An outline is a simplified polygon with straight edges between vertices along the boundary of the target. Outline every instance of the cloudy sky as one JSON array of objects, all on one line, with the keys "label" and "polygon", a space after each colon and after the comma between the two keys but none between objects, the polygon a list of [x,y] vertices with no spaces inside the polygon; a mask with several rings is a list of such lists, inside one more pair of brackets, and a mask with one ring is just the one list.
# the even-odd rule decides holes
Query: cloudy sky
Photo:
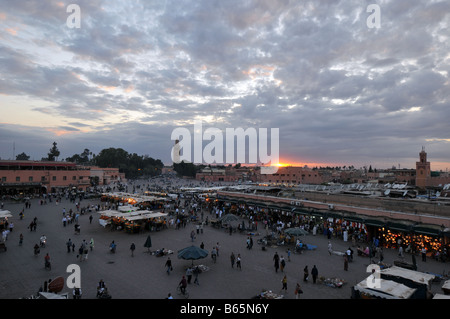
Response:
[{"label": "cloudy sky", "polygon": [[[23,152],[38,160],[46,156],[53,142],[57,141],[62,159],[89,149],[95,154],[104,148],[120,147],[131,153],[145,154],[171,163],[172,131],[182,126],[192,131],[194,120],[202,121],[203,128],[279,128],[279,154],[281,163],[328,164],[363,166],[413,168],[424,145],[433,169],[450,169],[450,1],[376,0],[341,1],[211,0],[141,0],[118,1],[108,0],[32,1],[0,0],[0,157],[5,160]],[[80,28],[69,28],[73,11],[66,12],[72,2],[81,9]],[[366,10],[370,4],[376,4],[379,10]]]}]

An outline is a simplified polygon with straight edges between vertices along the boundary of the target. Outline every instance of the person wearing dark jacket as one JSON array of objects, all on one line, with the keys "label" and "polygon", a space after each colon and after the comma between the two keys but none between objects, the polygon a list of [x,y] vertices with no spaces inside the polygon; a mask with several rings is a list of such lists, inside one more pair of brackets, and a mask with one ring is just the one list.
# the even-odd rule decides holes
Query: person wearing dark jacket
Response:
[{"label": "person wearing dark jacket", "polygon": [[317,265],[314,265],[311,271],[311,274],[313,279],[313,283],[317,283],[316,282],[318,275],[318,270],[316,266]]}]

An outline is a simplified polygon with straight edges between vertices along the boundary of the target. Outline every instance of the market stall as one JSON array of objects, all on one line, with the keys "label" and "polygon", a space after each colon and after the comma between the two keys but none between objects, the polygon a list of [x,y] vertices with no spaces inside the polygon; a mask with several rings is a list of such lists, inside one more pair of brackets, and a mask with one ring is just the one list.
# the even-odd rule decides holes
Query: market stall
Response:
[{"label": "market stall", "polygon": [[135,210],[127,212],[123,212],[112,210],[102,211],[99,220],[99,224],[103,226],[110,225],[119,231],[123,229],[127,232],[132,233],[138,233],[146,229],[149,230],[161,230],[166,226],[164,217],[168,215],[167,213],[158,212],[154,212],[146,210]]},{"label": "market stall", "polygon": [[395,266],[380,270],[380,277],[383,279],[390,280],[400,284],[403,284],[409,287],[417,290],[413,297],[415,298],[426,299],[430,297],[431,293],[431,285],[435,277],[435,275],[425,273],[407,269]]},{"label": "market stall", "polygon": [[10,211],[6,210],[0,210],[0,230],[2,230],[6,228],[9,222],[8,223],[8,218],[9,218],[13,217]]},{"label": "market stall", "polygon": [[417,290],[418,289],[411,288],[399,283],[389,280],[384,279],[380,279],[379,284],[376,285],[372,284],[371,278],[369,277],[352,287],[352,298],[357,299],[411,299]]}]

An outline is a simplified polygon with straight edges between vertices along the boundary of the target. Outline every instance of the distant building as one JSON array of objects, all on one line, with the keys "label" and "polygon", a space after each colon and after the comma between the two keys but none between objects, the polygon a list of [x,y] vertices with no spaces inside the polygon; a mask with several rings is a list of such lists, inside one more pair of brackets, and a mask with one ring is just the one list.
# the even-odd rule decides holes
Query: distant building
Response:
[{"label": "distant building", "polygon": [[305,167],[285,166],[287,167],[279,167],[277,172],[274,174],[261,174],[258,181],[262,183],[279,184],[320,184],[326,181],[325,179],[319,171]]},{"label": "distant building", "polygon": [[416,187],[420,188],[424,188],[427,187],[430,181],[429,180],[431,177],[431,167],[430,162],[427,161],[427,154],[422,146],[422,150],[419,154],[419,162],[416,162]]},{"label": "distant building", "polygon": [[204,168],[195,175],[197,180],[212,182],[237,182],[250,181],[254,182],[257,181],[257,177],[259,174],[259,168],[253,167],[247,167],[217,166],[209,166]]},{"label": "distant building", "polygon": [[434,172],[431,171],[431,164],[427,160],[427,154],[423,147],[422,150],[419,154],[419,162],[416,162],[416,187],[421,189],[425,189],[428,187],[439,187],[450,183],[450,177],[448,173],[444,173]]},{"label": "distant building", "polygon": [[70,162],[11,160],[0,160],[0,195],[36,194],[51,193],[59,192],[67,188],[75,188],[81,191],[86,191],[91,185],[91,178],[98,177],[99,185],[104,185],[116,181],[125,181],[124,173],[120,173],[118,168],[103,168],[78,165]]},{"label": "distant building", "polygon": [[125,182],[126,180],[125,175],[124,173],[120,173],[118,168],[107,168],[93,167],[89,167],[90,171],[90,175],[92,179],[93,178],[98,177],[98,185],[107,185],[114,182]]}]

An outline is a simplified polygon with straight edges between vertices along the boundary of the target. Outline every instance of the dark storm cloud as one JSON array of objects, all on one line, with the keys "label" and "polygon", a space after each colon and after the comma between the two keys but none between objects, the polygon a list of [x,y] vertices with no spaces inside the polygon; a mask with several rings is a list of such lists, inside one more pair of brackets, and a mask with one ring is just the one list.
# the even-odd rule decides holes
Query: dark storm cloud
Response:
[{"label": "dark storm cloud", "polygon": [[[414,163],[419,148],[427,142],[436,149],[440,159],[450,158],[449,133],[445,119],[450,118],[449,95],[450,49],[448,29],[450,22],[450,3],[446,1],[384,1],[381,5],[381,28],[369,29],[366,23],[368,2],[354,1],[140,1],[124,2],[98,1],[78,1],[82,11],[81,29],[70,29],[65,26],[67,2],[12,1],[0,12],[5,14],[10,28],[28,27],[27,38],[29,46],[18,47],[12,35],[4,35],[0,47],[0,93],[49,101],[53,107],[36,105],[32,109],[63,118],[59,129],[90,129],[59,137],[82,149],[87,142],[92,149],[117,145],[138,151],[141,144],[148,143],[150,152],[156,152],[169,162],[170,132],[177,125],[191,123],[195,118],[208,119],[206,125],[220,128],[231,127],[280,128],[280,152],[300,160],[354,163],[381,163],[403,161]],[[43,56],[37,47],[56,48],[55,55]],[[47,137],[48,131],[40,130],[38,134]],[[116,115],[115,123],[110,115]]]}]

